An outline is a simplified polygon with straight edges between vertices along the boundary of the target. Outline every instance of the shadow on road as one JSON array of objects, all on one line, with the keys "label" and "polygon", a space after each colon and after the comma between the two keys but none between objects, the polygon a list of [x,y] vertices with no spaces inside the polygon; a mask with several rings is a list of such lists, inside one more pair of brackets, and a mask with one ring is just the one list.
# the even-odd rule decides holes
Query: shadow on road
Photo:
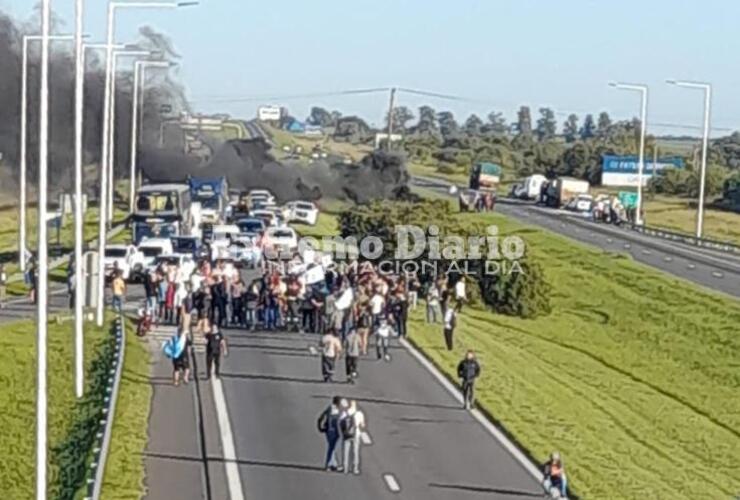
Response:
[{"label": "shadow on road", "polygon": [[431,488],[456,490],[479,493],[485,493],[505,495],[518,496],[532,498],[543,498],[543,492],[530,492],[518,490],[514,490],[482,486],[466,485],[443,484],[435,483],[428,483]]}]

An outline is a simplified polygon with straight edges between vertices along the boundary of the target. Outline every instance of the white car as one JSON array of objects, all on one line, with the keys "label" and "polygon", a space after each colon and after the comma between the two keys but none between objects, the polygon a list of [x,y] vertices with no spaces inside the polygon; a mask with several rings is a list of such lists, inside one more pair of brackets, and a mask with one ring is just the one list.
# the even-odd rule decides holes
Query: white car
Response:
[{"label": "white car", "polygon": [[259,199],[261,202],[267,205],[274,205],[276,202],[274,195],[268,190],[262,189],[254,189],[249,191],[248,196],[250,203]]},{"label": "white car", "polygon": [[303,223],[310,225],[315,225],[319,214],[319,211],[315,204],[311,202],[301,201],[293,201],[286,205],[289,211],[289,220],[292,221]]},{"label": "white car", "polygon": [[139,243],[138,250],[142,255],[142,269],[149,271],[154,270],[156,267],[155,260],[161,255],[173,254],[173,246],[171,240],[168,238],[146,238]]},{"label": "white car", "polygon": [[291,258],[298,250],[298,236],[295,230],[289,227],[270,227],[265,232],[262,239],[263,250],[267,258]]},{"label": "white car", "polygon": [[104,264],[106,276],[110,276],[116,268],[120,271],[123,279],[128,280],[142,271],[144,263],[144,256],[134,245],[110,244],[105,246]]},{"label": "white car", "polygon": [[176,280],[179,282],[185,282],[189,280],[191,275],[195,269],[196,265],[191,254],[162,254],[156,258],[154,266],[158,266],[163,263],[168,264],[174,264],[177,268],[177,275]]},{"label": "white car", "polygon": [[228,249],[230,258],[236,262],[249,267],[254,268],[261,262],[262,256],[262,251],[256,242],[256,238],[250,237],[241,237],[233,241]]},{"label": "white car", "polygon": [[592,196],[588,194],[580,194],[575,197],[571,198],[566,205],[564,209],[579,212],[591,212],[594,202],[594,200]]},{"label": "white car", "polygon": [[279,219],[277,215],[274,211],[266,209],[259,209],[250,211],[250,217],[262,219],[268,227],[277,227],[279,224]]}]

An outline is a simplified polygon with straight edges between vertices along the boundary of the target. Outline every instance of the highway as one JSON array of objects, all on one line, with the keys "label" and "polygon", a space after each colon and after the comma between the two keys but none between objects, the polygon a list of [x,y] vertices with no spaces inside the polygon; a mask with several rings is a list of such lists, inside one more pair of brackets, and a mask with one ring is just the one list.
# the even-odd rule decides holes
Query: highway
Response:
[{"label": "highway", "polygon": [[[604,224],[597,224],[577,216],[564,214],[563,212],[522,202],[500,198],[496,204],[495,211],[523,223],[538,226],[577,241],[611,252],[621,252],[629,254],[634,260],[704,287],[735,297],[740,297],[740,258],[707,249],[703,249],[676,242],[672,242],[634,232],[628,229]],[[415,186],[446,193],[451,184],[443,180],[415,177],[413,181]]]}]

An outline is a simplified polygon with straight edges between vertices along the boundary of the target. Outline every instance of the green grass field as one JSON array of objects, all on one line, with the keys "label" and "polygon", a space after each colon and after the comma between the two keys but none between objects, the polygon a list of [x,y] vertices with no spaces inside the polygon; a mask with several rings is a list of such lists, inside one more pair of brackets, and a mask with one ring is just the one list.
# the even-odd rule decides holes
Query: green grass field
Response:
[{"label": "green grass field", "polygon": [[[86,372],[86,396],[79,402],[75,399],[73,387],[73,345],[71,341],[73,326],[71,320],[60,324],[50,323],[48,334],[48,407],[49,411],[48,430],[48,458],[49,498],[82,498],[87,470],[102,408],[102,396],[107,375],[109,354],[112,350],[111,321],[101,329],[88,325],[86,332],[85,358]],[[21,321],[3,325],[0,337],[0,406],[3,410],[0,414],[0,448],[8,452],[0,473],[0,490],[5,498],[33,498],[35,483],[35,408],[36,378],[35,321]]]},{"label": "green grass field", "polygon": [[[696,201],[682,198],[657,196],[645,202],[646,223],[651,226],[656,226],[684,233],[695,234],[697,212]],[[705,237],[740,245],[740,214],[708,208],[704,212],[703,232]]]},{"label": "green grass field", "polygon": [[[740,341],[736,333],[740,318],[740,303],[635,263],[625,255],[602,252],[537,228],[524,226],[498,215],[459,214],[463,218],[497,225],[502,234],[517,234],[525,239],[528,252],[540,262],[553,289],[553,314],[533,320],[523,320],[467,307],[458,325],[456,348],[451,354],[445,350],[440,326],[425,325],[421,309],[411,317],[410,338],[450,377],[467,348],[476,349],[484,371],[478,390],[479,401],[538,461],[556,449],[564,454],[573,488],[581,498],[633,499],[730,498],[738,492],[740,477],[740,398],[736,397],[740,381]],[[321,228],[332,230],[328,221]]]},{"label": "green grass field", "polygon": [[144,453],[148,439],[147,431],[152,389],[149,381],[150,355],[145,342],[135,337],[133,325],[130,324],[127,337],[124,370],[119,391],[112,438],[101,496],[101,498],[126,500],[142,498],[144,491]]}]

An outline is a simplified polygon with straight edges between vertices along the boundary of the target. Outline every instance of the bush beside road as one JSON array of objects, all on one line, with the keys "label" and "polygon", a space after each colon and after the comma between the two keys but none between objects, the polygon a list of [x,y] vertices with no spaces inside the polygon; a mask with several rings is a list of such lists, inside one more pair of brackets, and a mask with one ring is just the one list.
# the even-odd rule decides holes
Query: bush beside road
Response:
[{"label": "bush beside road", "polygon": [[734,332],[740,320],[740,303],[635,263],[625,256],[594,250],[549,232],[521,225],[498,215],[459,215],[460,221],[496,224],[502,235],[514,233],[524,238],[528,249],[545,270],[546,279],[552,286],[552,314],[531,321],[468,308],[463,314],[457,334],[457,349],[451,353],[444,351],[441,326],[426,326],[419,311],[412,317],[410,338],[450,376],[466,348],[475,348],[485,371],[477,392],[480,402],[535,458],[542,460],[555,448],[564,454],[574,490],[585,498],[719,498],[735,494],[740,474],[731,464],[740,462],[740,403],[733,395],[738,385],[735,361],[740,353],[740,345]]}]

